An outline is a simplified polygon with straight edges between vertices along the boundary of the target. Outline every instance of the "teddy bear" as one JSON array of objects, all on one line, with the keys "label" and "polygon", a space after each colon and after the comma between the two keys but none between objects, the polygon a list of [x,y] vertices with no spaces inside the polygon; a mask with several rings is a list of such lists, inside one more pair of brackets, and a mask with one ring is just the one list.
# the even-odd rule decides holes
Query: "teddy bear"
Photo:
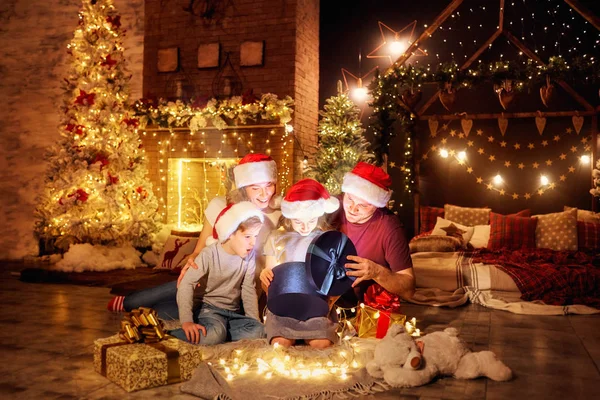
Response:
[{"label": "teddy bear", "polygon": [[379,341],[375,347],[373,359],[366,364],[366,368],[369,374],[376,378],[382,378],[390,385],[394,387],[413,387],[427,384],[437,376],[453,376],[459,379],[473,379],[481,376],[485,376],[496,381],[506,381],[512,378],[512,371],[490,351],[472,352],[467,348],[465,343],[458,336],[458,331],[454,328],[447,328],[443,331],[430,333],[420,338],[414,338],[405,332],[404,327],[399,324],[392,324],[388,330],[386,336]]}]

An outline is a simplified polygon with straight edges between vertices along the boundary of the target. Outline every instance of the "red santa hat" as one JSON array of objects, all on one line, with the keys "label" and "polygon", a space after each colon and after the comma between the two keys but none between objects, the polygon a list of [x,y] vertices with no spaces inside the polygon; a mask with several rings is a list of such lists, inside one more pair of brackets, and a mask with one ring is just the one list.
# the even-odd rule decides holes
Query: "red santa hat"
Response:
[{"label": "red santa hat", "polygon": [[213,229],[213,238],[219,240],[219,242],[224,242],[234,233],[243,222],[253,217],[259,218],[261,222],[264,222],[264,216],[260,209],[252,203],[248,201],[242,201],[242,202],[227,205],[219,214],[216,219]]},{"label": "red santa hat", "polygon": [[302,179],[292,186],[287,192],[281,203],[281,211],[284,217],[291,219],[301,218],[304,219],[310,219],[321,216],[325,213],[331,213],[335,211],[339,208],[339,201],[336,197],[331,197],[325,187],[314,179]]},{"label": "red santa hat", "polygon": [[257,153],[250,153],[242,158],[233,170],[236,188],[239,188],[255,184],[267,182],[277,182],[277,167],[275,161],[269,156]]},{"label": "red santa hat", "polygon": [[374,165],[363,162],[359,162],[352,170],[344,175],[342,187],[342,192],[354,195],[364,200],[377,207],[386,207],[392,193],[390,187],[392,182],[390,176],[381,168]]}]

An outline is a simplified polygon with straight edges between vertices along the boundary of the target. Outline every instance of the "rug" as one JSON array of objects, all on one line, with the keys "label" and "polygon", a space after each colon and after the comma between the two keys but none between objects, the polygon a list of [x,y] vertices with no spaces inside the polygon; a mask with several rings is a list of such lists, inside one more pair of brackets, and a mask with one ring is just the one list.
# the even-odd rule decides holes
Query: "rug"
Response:
[{"label": "rug", "polygon": [[266,340],[246,340],[214,346],[208,346],[203,349],[203,363],[195,371],[191,380],[181,385],[181,391],[205,399],[232,400],[253,399],[326,399],[364,396],[387,390],[389,386],[382,381],[369,376],[364,367],[367,361],[371,359],[376,340],[352,338],[328,349],[319,350],[304,346],[295,346],[288,349],[268,345]]}]

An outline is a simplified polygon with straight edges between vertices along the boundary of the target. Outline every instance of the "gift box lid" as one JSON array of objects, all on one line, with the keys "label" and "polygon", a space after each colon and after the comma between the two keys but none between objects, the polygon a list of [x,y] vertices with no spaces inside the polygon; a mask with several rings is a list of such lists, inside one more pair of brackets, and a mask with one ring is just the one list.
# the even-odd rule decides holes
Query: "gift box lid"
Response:
[{"label": "gift box lid", "polygon": [[305,263],[303,262],[287,262],[279,265],[273,268],[273,279],[269,287],[267,301],[267,306],[272,313],[279,316],[289,317],[304,321],[311,318],[326,316],[329,309],[326,297],[318,294],[317,289],[313,282],[307,277]]},{"label": "gift box lid", "polygon": [[343,294],[350,289],[356,277],[348,276],[346,273],[345,263],[354,263],[346,258],[350,255],[357,255],[356,249],[352,241],[343,233],[336,231],[328,231],[315,238],[308,248],[306,259],[306,272],[309,279],[316,286],[318,294],[330,296],[338,296]]}]

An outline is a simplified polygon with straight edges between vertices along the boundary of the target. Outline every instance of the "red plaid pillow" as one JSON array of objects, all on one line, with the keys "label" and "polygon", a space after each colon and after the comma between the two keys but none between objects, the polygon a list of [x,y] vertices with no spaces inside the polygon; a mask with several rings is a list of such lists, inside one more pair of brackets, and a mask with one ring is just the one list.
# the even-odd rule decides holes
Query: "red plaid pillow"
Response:
[{"label": "red plaid pillow", "polygon": [[420,206],[420,233],[424,233],[433,230],[435,226],[437,221],[437,217],[444,218],[444,208],[424,206]]},{"label": "red plaid pillow", "polygon": [[532,216],[531,215],[531,210],[529,209],[525,209],[513,214],[509,214],[506,216],[528,217]]},{"label": "red plaid pillow", "polygon": [[600,223],[587,222],[581,221],[577,221],[578,239],[578,249],[581,251],[588,251],[586,250],[599,251],[600,249]]},{"label": "red plaid pillow", "polygon": [[514,250],[525,248],[536,248],[536,234],[537,218],[522,217],[514,216],[506,216],[496,213],[490,212],[490,239],[487,247],[492,250],[496,250],[504,248]]}]

